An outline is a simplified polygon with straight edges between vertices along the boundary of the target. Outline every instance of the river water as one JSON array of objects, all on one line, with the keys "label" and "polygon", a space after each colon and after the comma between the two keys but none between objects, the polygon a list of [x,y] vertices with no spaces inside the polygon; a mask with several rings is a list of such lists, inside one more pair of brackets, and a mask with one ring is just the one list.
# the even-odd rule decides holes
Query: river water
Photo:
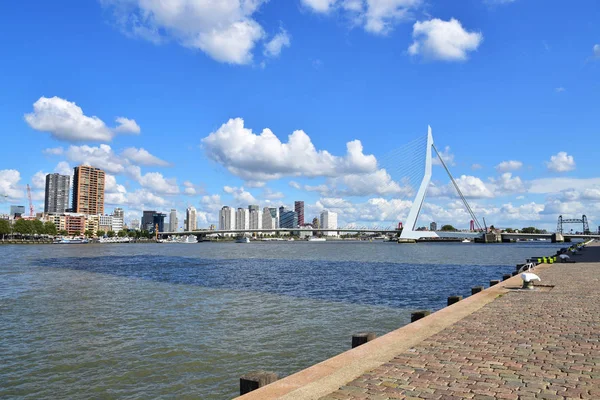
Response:
[{"label": "river water", "polygon": [[543,242],[488,245],[453,243],[407,244],[356,242],[264,242],[245,244],[228,243],[0,246],[0,398],[63,398],[74,399],[101,398],[182,398],[225,399],[238,395],[240,375],[260,368],[288,375],[349,349],[351,334],[369,330],[381,335],[407,324],[414,309],[441,309],[450,295],[469,296],[471,286],[488,285],[491,279],[499,279],[528,257],[551,255],[561,246]]}]

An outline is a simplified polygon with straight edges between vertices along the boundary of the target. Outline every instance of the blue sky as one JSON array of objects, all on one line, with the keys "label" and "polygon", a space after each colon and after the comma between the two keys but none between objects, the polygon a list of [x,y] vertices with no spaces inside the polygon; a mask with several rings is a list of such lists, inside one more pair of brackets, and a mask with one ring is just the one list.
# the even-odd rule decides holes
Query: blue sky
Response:
[{"label": "blue sky", "polygon": [[[124,205],[129,219],[138,217],[143,209],[180,210],[192,204],[200,211],[199,226],[212,224],[221,205],[292,205],[294,200],[306,200],[308,218],[325,208],[339,211],[342,223],[387,226],[405,218],[412,196],[399,163],[383,162],[385,155],[424,135],[431,124],[436,143],[478,215],[497,225],[519,227],[532,224],[553,229],[558,215],[579,216],[584,213],[595,223],[600,223],[600,182],[596,150],[600,144],[598,109],[600,102],[600,6],[593,0],[569,4],[530,0],[472,0],[457,2],[413,0],[222,0],[182,0],[161,5],[159,0],[66,0],[61,3],[23,1],[11,4],[0,13],[0,43],[3,55],[0,97],[0,116],[3,150],[0,166],[0,201],[0,212],[6,212],[10,204],[26,204],[25,184],[32,185],[36,210],[43,209],[42,175],[51,171],[66,172],[82,162],[109,170],[107,210]],[[435,167],[434,180],[421,220],[423,226],[433,220],[466,228],[469,219],[448,186],[442,168]]]}]

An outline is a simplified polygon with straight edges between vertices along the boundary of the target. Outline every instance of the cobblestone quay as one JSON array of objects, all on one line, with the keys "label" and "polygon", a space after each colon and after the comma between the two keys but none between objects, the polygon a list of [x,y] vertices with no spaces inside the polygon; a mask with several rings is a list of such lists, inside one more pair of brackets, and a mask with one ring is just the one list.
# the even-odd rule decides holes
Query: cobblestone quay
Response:
[{"label": "cobblestone quay", "polygon": [[[273,398],[338,400],[351,399],[537,399],[600,399],[600,246],[592,244],[580,254],[571,256],[577,263],[539,266],[534,272],[542,278],[535,290],[516,290],[520,282],[519,277],[514,277],[470,298],[475,302],[477,297],[501,289],[494,299],[457,321],[392,355],[374,368],[363,364],[363,371],[342,382],[334,377],[335,370],[311,380],[310,375],[317,376],[323,370],[336,365],[327,361],[290,377],[289,381],[283,380],[272,391],[254,392],[256,398]],[[353,350],[367,350],[367,346],[385,345],[385,336]],[[406,327],[427,322],[434,314]],[[367,353],[358,354],[358,364],[367,357]],[[337,357],[351,358],[351,351]],[[451,307],[460,307],[467,299]],[[299,388],[294,381],[305,384]]]}]

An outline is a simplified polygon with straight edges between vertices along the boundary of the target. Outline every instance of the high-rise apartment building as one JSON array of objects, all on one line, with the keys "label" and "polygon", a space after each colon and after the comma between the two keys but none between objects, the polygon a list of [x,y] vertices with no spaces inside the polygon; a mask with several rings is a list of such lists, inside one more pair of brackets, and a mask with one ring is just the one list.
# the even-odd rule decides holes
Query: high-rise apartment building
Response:
[{"label": "high-rise apartment building", "polygon": [[[262,229],[262,215],[260,211],[257,206],[249,206],[249,225],[249,229]],[[257,207],[255,208],[250,208],[251,207]]]},{"label": "high-rise apartment building", "polygon": [[73,185],[72,209],[74,213],[89,214],[104,214],[104,201],[105,175],[104,171],[90,166],[82,165],[74,168]]},{"label": "high-rise apartment building", "polygon": [[294,210],[297,214],[298,220],[298,225],[302,227],[305,223],[304,218],[304,201],[295,201],[294,206]]},{"label": "high-rise apartment building", "polygon": [[235,229],[240,230],[248,230],[249,228],[249,210],[244,208],[238,208],[236,212],[235,221]]},{"label": "high-rise apartment building", "polygon": [[176,209],[171,209],[169,219],[169,232],[177,232],[178,224],[177,212]]},{"label": "high-rise apartment building", "polygon": [[124,210],[121,208],[117,208],[119,207],[115,208],[112,215],[116,217],[124,218]]},{"label": "high-rise apartment building", "polygon": [[[337,213],[326,210],[321,212],[320,219],[320,225],[321,229],[338,229]],[[325,235],[332,236],[336,236],[338,232],[333,231],[329,232],[324,232]]]},{"label": "high-rise apartment building", "polygon": [[185,231],[193,231],[197,229],[197,212],[195,208],[196,207],[191,206],[187,208],[186,213],[186,217],[184,225]]},{"label": "high-rise apartment building", "polygon": [[45,198],[44,213],[64,213],[69,207],[70,176],[62,175],[56,173],[46,175],[45,192]]},{"label": "high-rise apartment building", "polygon": [[219,213],[219,230],[229,230],[236,229],[236,214],[235,209],[228,206],[223,206]]}]

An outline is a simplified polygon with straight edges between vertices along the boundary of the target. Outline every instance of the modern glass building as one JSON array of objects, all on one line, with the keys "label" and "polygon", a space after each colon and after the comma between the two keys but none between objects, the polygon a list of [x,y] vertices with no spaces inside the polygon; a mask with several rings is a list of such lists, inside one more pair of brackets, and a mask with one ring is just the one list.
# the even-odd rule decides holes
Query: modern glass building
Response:
[{"label": "modern glass building", "polygon": [[45,198],[44,213],[64,213],[69,207],[70,176],[55,173],[46,175],[45,190]]}]

